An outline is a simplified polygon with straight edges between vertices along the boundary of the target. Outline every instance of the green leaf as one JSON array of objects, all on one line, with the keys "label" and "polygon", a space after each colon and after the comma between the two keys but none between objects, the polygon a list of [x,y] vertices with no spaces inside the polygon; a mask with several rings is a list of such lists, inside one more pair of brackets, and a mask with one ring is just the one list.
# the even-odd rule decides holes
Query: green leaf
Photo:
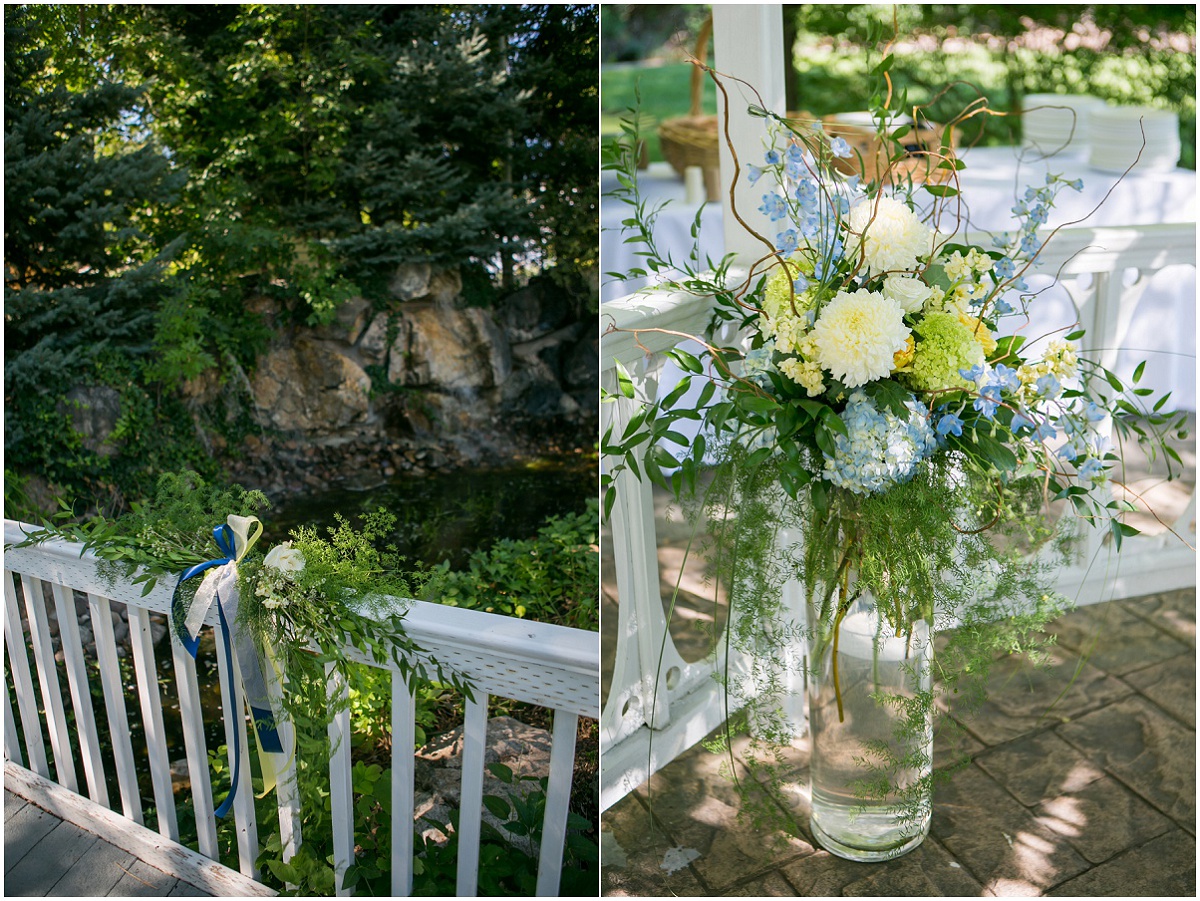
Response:
[{"label": "green leaf", "polygon": [[1077,341],[1083,338],[1086,334],[1086,330],[1080,329],[1069,334],[1065,337],[1064,341]]},{"label": "green leaf", "polygon": [[685,376],[669,393],[663,400],[661,405],[663,409],[668,409],[672,406],[687,393],[691,385],[691,380],[690,376]]},{"label": "green leaf", "polygon": [[497,762],[487,764],[488,771],[502,782],[506,784],[512,784],[513,780],[513,771],[507,765]]},{"label": "green leaf", "polygon": [[773,447],[765,446],[757,449],[747,458],[746,465],[749,470],[753,471],[763,464],[772,455]]},{"label": "green leaf", "polygon": [[819,448],[827,457],[834,457],[836,454],[836,446],[832,436],[827,427],[826,428],[823,424],[816,429],[816,440]]},{"label": "green leaf", "polygon": [[661,439],[685,447],[689,445],[689,440],[683,434],[673,431],[665,431],[661,437]]},{"label": "green leaf", "polygon": [[301,879],[300,875],[294,866],[289,863],[285,863],[281,860],[269,859],[265,863],[268,868],[276,878],[285,883],[296,885],[300,883]]},{"label": "green leaf", "polygon": [[652,459],[656,466],[668,468],[674,468],[680,465],[678,460],[669,452],[660,446],[654,446],[647,456],[647,465]]},{"label": "green leaf", "polygon": [[582,861],[591,862],[596,862],[599,858],[598,848],[596,844],[580,834],[574,833],[567,837],[567,846],[571,852]]},{"label": "green leaf", "polygon": [[926,183],[922,186],[927,192],[937,197],[953,197],[959,194],[958,189],[948,185],[941,185]]},{"label": "green leaf", "polygon": [[636,396],[632,379],[625,367],[618,361],[616,361],[616,369],[619,387],[621,394],[630,400]]},{"label": "green leaf", "polygon": [[739,408],[751,413],[769,413],[779,408],[778,402],[772,397],[749,393],[738,394],[736,401]]},{"label": "green leaf", "polygon": [[1122,542],[1125,537],[1131,537],[1140,534],[1140,530],[1132,526],[1114,519],[1111,522],[1110,527],[1113,537],[1115,549],[1119,552],[1121,548]]},{"label": "green leaf", "polygon": [[1003,472],[1016,470],[1018,460],[1012,450],[1002,443],[986,433],[976,432],[975,438],[977,446],[985,459],[997,469]]},{"label": "green leaf", "polygon": [[888,53],[871,71],[869,77],[873,77],[880,76],[888,72],[891,68],[894,62],[894,56]]},{"label": "green leaf", "polygon": [[683,369],[688,372],[699,374],[703,374],[703,367],[699,360],[693,355],[679,348],[674,348],[665,352],[665,356],[671,358]]},{"label": "green leaf", "polygon": [[492,815],[503,822],[508,818],[511,808],[508,802],[503,798],[492,795],[485,795],[483,798],[483,804]]}]

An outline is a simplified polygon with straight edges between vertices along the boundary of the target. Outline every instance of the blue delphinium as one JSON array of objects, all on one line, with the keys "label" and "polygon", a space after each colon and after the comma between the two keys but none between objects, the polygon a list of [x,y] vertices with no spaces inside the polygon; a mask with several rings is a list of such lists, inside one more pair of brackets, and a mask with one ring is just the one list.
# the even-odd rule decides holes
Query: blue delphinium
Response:
[{"label": "blue delphinium", "polygon": [[918,464],[935,450],[936,441],[926,413],[912,398],[906,403],[911,415],[905,421],[887,410],[879,410],[865,392],[856,389],[850,396],[842,416],[848,435],[834,433],[835,455],[825,457],[824,476],[834,484],[861,495],[876,493],[912,478]]},{"label": "blue delphinium", "polygon": [[843,159],[847,159],[853,157],[853,151],[843,137],[836,137],[830,140],[830,150],[833,156]]},{"label": "blue delphinium", "polygon": [[936,429],[938,435],[944,438],[950,435],[961,436],[963,431],[963,422],[959,416],[952,412],[946,412],[941,416]]}]

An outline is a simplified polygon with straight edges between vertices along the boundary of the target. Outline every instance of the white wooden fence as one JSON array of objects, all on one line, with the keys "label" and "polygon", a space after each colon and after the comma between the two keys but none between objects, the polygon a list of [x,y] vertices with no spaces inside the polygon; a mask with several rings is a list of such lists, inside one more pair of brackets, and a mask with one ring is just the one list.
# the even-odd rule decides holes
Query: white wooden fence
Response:
[{"label": "white wooden fence", "polygon": [[[106,781],[109,764],[114,765],[121,812],[140,824],[144,815],[137,780],[139,768],[149,766],[159,833],[177,843],[179,836],[161,699],[160,674],[151,635],[151,613],[169,614],[172,587],[162,582],[146,596],[128,582],[110,587],[97,571],[97,560],[70,542],[49,542],[40,546],[8,549],[4,557],[5,637],[17,711],[6,688],[4,711],[4,757],[107,807],[111,806]],[[405,617],[407,633],[432,656],[473,683],[475,700],[466,702],[456,895],[475,896],[477,882],[488,696],[495,695],[553,709],[553,740],[537,882],[537,895],[558,895],[574,761],[577,718],[599,715],[599,641],[596,633],[415,601]],[[411,894],[413,867],[414,688],[392,667],[392,894]],[[195,661],[172,640],[174,669],[201,855],[218,860],[217,834]],[[350,714],[342,711],[328,725],[334,751],[329,780],[338,894],[349,894],[341,878],[354,859],[354,798],[351,787]],[[127,615],[136,683],[136,710],[144,729],[148,756],[138,760],[130,739],[130,701],[121,678],[111,612],[123,607]],[[102,751],[73,591],[86,594],[112,749],[110,760]],[[252,792],[242,790],[234,805],[240,871],[255,879],[259,844]],[[290,859],[301,845],[299,800],[286,777],[277,791],[284,861]],[[239,731],[243,773],[250,772],[245,718],[224,709],[225,744],[232,750],[235,729]],[[5,520],[5,545],[17,544],[32,527]],[[49,627],[43,584],[52,594],[58,621],[57,648]],[[64,660],[68,693],[64,696],[54,655]],[[223,642],[215,641],[220,673],[224,673]],[[235,697],[241,697],[240,678],[235,669]],[[17,735],[23,737],[28,760],[23,760]],[[218,629],[214,609],[205,624]],[[27,650],[22,607],[31,645]],[[79,785],[77,760],[86,784]]]},{"label": "white wooden fence", "polygon": [[[650,485],[626,470],[617,477],[617,496],[610,522],[618,592],[617,644],[613,675],[601,719],[601,809],[606,809],[720,724],[729,715],[714,677],[727,663],[720,652],[694,663],[685,662],[671,642],[661,596],[654,507]],[[1121,228],[1060,230],[1044,251],[1038,271],[1059,276],[1087,333],[1083,350],[1092,358],[1111,369],[1137,312],[1139,300],[1153,275],[1171,266],[1195,266],[1196,226],[1192,223]],[[617,395],[616,363],[624,365],[633,377],[639,400],[622,399],[603,405],[602,434],[611,424],[617,437],[642,402],[667,393],[680,375],[661,354],[683,340],[670,332],[701,335],[711,319],[712,299],[670,292],[646,292],[607,302],[602,309],[602,385]],[[1196,501],[1193,487],[1190,502],[1169,533],[1125,540],[1120,557],[1112,553],[1100,530],[1089,535],[1078,559],[1059,573],[1057,589],[1081,604],[1134,596],[1195,585]],[[965,239],[989,247],[992,240],[968,235]],[[635,335],[633,329],[663,329]]]}]

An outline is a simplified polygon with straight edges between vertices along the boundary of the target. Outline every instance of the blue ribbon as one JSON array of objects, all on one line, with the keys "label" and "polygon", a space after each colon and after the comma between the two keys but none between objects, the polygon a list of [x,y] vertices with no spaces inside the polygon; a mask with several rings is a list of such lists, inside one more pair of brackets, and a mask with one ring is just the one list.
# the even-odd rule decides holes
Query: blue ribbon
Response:
[{"label": "blue ribbon", "polygon": [[[172,621],[176,635],[184,647],[195,660],[199,644],[199,634],[194,638],[188,634],[185,624],[186,611],[180,599],[180,590],[183,582],[211,568],[235,562],[234,531],[225,523],[213,529],[213,540],[224,557],[193,565],[182,573],[175,587],[172,598]],[[220,613],[220,601],[218,596],[217,601]]]},{"label": "blue ribbon", "polygon": [[[212,568],[236,562],[236,548],[233,531],[229,525],[223,524],[213,529],[214,540],[222,557],[191,566],[182,573],[174,589],[172,600],[172,621],[177,638],[193,659],[196,659],[199,645],[199,632],[195,638],[189,635],[185,623],[186,611],[180,597],[182,583]],[[219,592],[215,597],[225,656],[225,671],[222,675],[226,690],[226,706],[236,720],[240,706],[234,695],[233,652],[230,636],[232,631],[224,610]],[[276,727],[273,713],[268,709],[264,710],[251,704],[251,713],[261,748],[266,752],[282,753],[282,746]],[[230,790],[225,799],[215,812],[216,817],[225,817],[231,808],[239,787],[241,758],[240,729],[233,729],[234,750],[234,765]]]}]

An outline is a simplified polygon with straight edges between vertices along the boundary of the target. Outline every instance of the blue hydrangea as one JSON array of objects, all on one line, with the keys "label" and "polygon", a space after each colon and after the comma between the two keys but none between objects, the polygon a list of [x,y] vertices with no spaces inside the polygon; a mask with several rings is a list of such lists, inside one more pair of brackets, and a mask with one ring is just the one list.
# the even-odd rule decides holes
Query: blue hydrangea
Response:
[{"label": "blue hydrangea", "polygon": [[856,390],[850,396],[842,416],[848,435],[834,434],[835,453],[832,457],[825,455],[824,475],[833,484],[861,495],[878,493],[912,478],[919,463],[936,449],[936,439],[925,411],[911,396],[906,405],[911,415],[905,421],[887,410],[879,410],[863,390]]}]

